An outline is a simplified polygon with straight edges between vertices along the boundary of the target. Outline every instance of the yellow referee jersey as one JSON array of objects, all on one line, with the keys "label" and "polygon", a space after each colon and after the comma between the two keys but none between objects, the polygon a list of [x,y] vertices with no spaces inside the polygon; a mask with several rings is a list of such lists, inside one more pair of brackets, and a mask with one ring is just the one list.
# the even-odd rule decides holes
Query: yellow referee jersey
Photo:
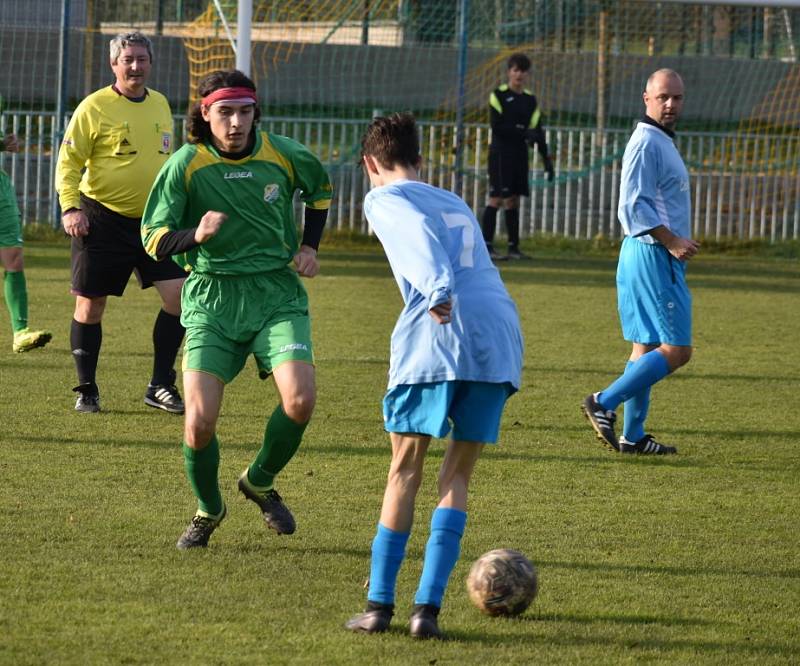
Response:
[{"label": "yellow referee jersey", "polygon": [[80,193],[99,202],[108,208],[124,216],[135,218],[141,217],[151,187],[158,172],[172,151],[173,137],[173,120],[166,97],[150,88],[142,102],[132,101],[109,86],[91,94],[80,103],[70,121],[59,151],[56,174],[56,185],[62,210],[80,207]]}]

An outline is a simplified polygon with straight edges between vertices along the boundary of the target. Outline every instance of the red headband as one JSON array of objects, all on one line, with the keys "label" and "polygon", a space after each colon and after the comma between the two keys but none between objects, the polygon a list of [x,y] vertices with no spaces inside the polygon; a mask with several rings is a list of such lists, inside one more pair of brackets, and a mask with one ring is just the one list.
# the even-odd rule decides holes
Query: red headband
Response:
[{"label": "red headband", "polygon": [[246,87],[225,87],[216,90],[201,99],[202,105],[208,107],[217,102],[222,101],[234,101],[239,102],[248,101],[253,103],[257,103],[257,99],[255,91]]}]

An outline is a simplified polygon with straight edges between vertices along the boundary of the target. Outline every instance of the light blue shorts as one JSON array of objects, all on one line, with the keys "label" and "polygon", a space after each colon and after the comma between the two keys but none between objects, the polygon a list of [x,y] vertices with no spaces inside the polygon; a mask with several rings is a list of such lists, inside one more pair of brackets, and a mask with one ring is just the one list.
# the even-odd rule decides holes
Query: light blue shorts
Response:
[{"label": "light blue shorts", "polygon": [[644,243],[627,236],[622,243],[617,272],[618,308],[624,340],[644,344],[665,344],[690,347],[692,338],[691,295],[685,281],[686,263],[674,258],[664,246]]},{"label": "light blue shorts", "polygon": [[443,381],[408,385],[398,385],[388,390],[383,400],[383,409],[385,428],[387,432],[424,434],[436,437],[445,437],[453,427],[453,440],[492,443],[497,441],[501,417],[506,400],[515,391],[510,383],[493,383],[469,381]]}]

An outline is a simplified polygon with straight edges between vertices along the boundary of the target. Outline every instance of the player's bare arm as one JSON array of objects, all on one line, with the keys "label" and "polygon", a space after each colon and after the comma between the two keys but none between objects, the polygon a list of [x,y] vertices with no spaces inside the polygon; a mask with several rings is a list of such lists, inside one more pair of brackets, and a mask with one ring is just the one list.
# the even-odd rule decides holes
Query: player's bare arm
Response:
[{"label": "player's bare arm", "polygon": [[74,208],[64,213],[62,217],[62,223],[65,233],[71,237],[79,237],[86,236],[89,231],[89,223],[87,217],[81,209]]},{"label": "player's bare arm", "polygon": [[217,234],[221,226],[227,219],[227,214],[216,211],[209,211],[203,215],[195,232],[195,241],[201,244],[206,242]]},{"label": "player's bare arm", "polygon": [[650,235],[655,238],[666,247],[669,252],[677,259],[683,261],[687,260],[694,256],[698,251],[700,243],[692,239],[684,238],[677,236],[664,226],[660,226],[650,231]]},{"label": "player's bare arm", "polygon": [[294,261],[297,273],[303,277],[312,278],[318,274],[319,270],[319,263],[316,250],[308,245],[301,245],[299,251],[294,257]]},{"label": "player's bare arm", "polygon": [[448,300],[435,306],[429,310],[430,316],[439,324],[443,325],[451,323],[452,301]]}]

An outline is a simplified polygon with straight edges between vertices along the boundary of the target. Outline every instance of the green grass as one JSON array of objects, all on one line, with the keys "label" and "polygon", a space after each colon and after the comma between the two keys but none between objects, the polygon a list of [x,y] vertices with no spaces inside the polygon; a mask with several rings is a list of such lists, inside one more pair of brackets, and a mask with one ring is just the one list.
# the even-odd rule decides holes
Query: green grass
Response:
[{"label": "green grass", "polygon": [[[52,328],[55,340],[44,350],[14,356],[8,336],[0,354],[0,443],[0,664],[490,664],[573,663],[768,664],[798,663],[800,578],[798,421],[800,269],[795,261],[765,257],[701,256],[691,262],[689,277],[695,300],[695,354],[691,364],[655,388],[648,429],[679,447],[680,455],[663,459],[621,458],[602,450],[577,409],[584,394],[604,387],[624,366],[628,346],[620,338],[615,310],[613,254],[539,252],[534,260],[501,268],[520,309],[526,340],[524,387],[508,404],[499,446],[488,449],[476,470],[462,555],[447,593],[440,624],[452,640],[441,643],[412,642],[405,633],[435,495],[435,468],[441,460],[442,445],[433,446],[406,562],[400,576],[396,624],[386,636],[355,636],[344,631],[341,624],[364,603],[369,554],[390,455],[379,411],[387,371],[389,333],[402,303],[383,257],[374,243],[340,242],[322,253],[322,275],[308,283],[313,309],[319,392],[317,410],[300,451],[279,480],[279,488],[298,519],[298,532],[289,538],[267,533],[254,506],[235,494],[235,479],[253,455],[277,396],[269,383],[258,381],[252,362],[227,390],[219,431],[222,446],[221,481],[230,513],[206,552],[179,553],[173,546],[195,508],[181,465],[181,418],[147,409],[141,401],[151,364],[150,333],[158,298],[131,285],[123,300],[111,300],[104,322],[104,343],[99,371],[104,413],[84,416],[72,412],[74,375],[68,344],[71,309],[68,250],[63,243],[37,241],[25,246],[33,325]],[[517,620],[482,617],[470,604],[463,585],[471,561],[493,547],[522,549],[538,566],[541,592],[530,609]]]}]

